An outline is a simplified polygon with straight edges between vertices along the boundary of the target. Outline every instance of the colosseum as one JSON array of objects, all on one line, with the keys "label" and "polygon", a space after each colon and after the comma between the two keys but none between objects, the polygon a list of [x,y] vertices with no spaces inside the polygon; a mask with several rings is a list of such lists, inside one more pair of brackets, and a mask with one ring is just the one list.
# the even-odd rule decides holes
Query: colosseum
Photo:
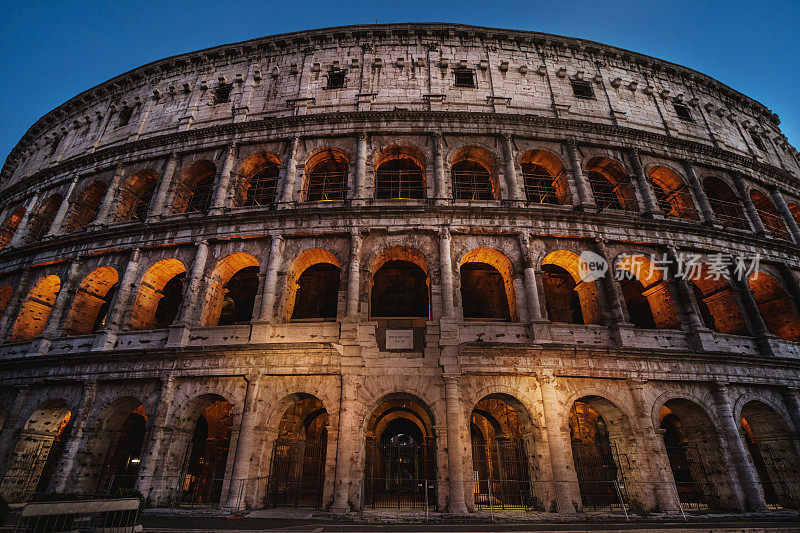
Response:
[{"label": "colosseum", "polygon": [[[0,174],[0,425],[0,495],[19,503],[46,492],[104,495],[138,488],[152,506],[234,509],[307,506],[340,514],[355,509],[434,509],[455,514],[507,509],[559,513],[771,512],[800,506],[800,159],[766,106],[699,72],[645,55],[582,39],[453,24],[396,24],[340,27],[277,35],[166,58],[132,70],[73,97],[37,121],[13,149]],[[609,268],[597,275],[587,257]]]}]

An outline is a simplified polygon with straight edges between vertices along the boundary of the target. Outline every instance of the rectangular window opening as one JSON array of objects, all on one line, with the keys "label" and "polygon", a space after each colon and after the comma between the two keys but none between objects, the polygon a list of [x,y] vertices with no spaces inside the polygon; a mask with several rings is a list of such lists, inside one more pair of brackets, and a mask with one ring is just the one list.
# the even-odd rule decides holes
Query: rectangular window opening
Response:
[{"label": "rectangular window opening", "polygon": [[575,80],[571,80],[571,84],[573,91],[575,98],[594,100],[595,99],[594,90],[591,83],[587,81]]},{"label": "rectangular window opening", "polygon": [[755,133],[751,133],[751,137],[756,146],[762,151],[766,151],[766,147],[764,143],[759,134]]},{"label": "rectangular window opening", "polygon": [[345,87],[345,70],[335,70],[329,72],[328,76],[327,84],[326,89],[339,89]]},{"label": "rectangular window opening", "polygon": [[674,102],[673,106],[677,115],[679,119],[686,121],[693,122],[693,118],[690,110],[688,106],[678,102]]},{"label": "rectangular window opening", "polygon": [[473,71],[466,69],[461,69],[457,70],[454,70],[454,83],[456,87],[473,88],[475,87],[475,82],[474,75]]},{"label": "rectangular window opening", "polygon": [[230,96],[233,88],[232,84],[221,84],[215,88],[213,94],[213,103],[215,104],[226,103],[230,101]]}]

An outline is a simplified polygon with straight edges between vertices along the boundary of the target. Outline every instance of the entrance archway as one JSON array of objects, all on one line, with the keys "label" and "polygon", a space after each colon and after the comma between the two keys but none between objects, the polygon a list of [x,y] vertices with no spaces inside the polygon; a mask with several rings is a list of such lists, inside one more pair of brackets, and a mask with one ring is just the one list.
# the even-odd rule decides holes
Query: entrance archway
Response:
[{"label": "entrance archway", "polygon": [[432,416],[428,408],[418,398],[408,395],[396,395],[384,399],[373,412],[368,422],[366,433],[364,481],[365,506],[375,508],[424,508],[426,500],[431,507],[436,508],[436,493],[434,489],[436,476],[435,441]]},{"label": "entrance archway", "polygon": [[328,414],[321,401],[312,395],[299,394],[283,414],[278,429],[278,435],[273,447],[270,474],[267,490],[266,507],[321,507],[325,476],[325,463],[327,448],[327,434]]}]

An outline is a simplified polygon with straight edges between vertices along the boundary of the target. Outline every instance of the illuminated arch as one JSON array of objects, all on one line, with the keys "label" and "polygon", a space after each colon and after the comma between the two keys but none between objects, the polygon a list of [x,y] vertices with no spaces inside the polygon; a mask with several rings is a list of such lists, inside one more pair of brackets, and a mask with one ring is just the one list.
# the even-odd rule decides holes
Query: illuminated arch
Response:
[{"label": "illuminated arch", "polygon": [[[370,299],[370,316],[377,318],[430,318],[430,285],[428,264],[423,254],[416,249],[405,247],[394,247],[383,251],[372,261],[372,269]],[[403,311],[411,311],[409,315],[401,316]]]},{"label": "illuminated arch", "polygon": [[638,208],[632,183],[623,166],[619,163],[607,157],[594,157],[587,162],[586,169],[587,176],[597,207],[602,210],[607,209],[630,211],[637,211]]},{"label": "illuminated arch", "polygon": [[687,185],[681,176],[673,170],[663,166],[655,166],[650,169],[648,173],[653,186],[653,190],[659,207],[665,215],[698,221],[699,217]]},{"label": "illuminated arch", "polygon": [[142,276],[127,326],[133,330],[144,330],[168,327],[176,317],[183,299],[183,282],[187,269],[179,259],[167,258],[159,261],[152,265]]},{"label": "illuminated arch", "polygon": [[19,206],[7,218],[0,233],[0,248],[4,247],[10,243],[14,236],[26,212],[25,206]]},{"label": "illuminated arch", "polygon": [[[514,321],[518,319],[516,295],[513,273],[513,267],[509,259],[500,251],[488,248],[480,248],[471,250],[465,254],[460,263],[462,304],[465,318],[496,319]],[[499,285],[498,290],[494,290],[494,285]],[[488,265],[488,269],[479,265]],[[499,275],[500,279],[494,279]]]},{"label": "illuminated arch", "polygon": [[485,148],[473,146],[467,146],[459,149],[455,152],[451,160],[451,177],[453,192],[453,199],[458,200],[478,201],[485,200],[499,200],[499,189],[495,169],[495,156]]},{"label": "illuminated arch", "polygon": [[39,279],[29,292],[14,323],[10,336],[10,341],[14,342],[31,340],[43,333],[61,287],[61,279],[55,275],[49,275]]},{"label": "illuminated arch", "polygon": [[752,273],[748,281],[748,283],[761,315],[769,331],[773,334],[783,339],[793,341],[800,341],[800,319],[790,298],[781,284],[772,276],[764,272]]},{"label": "illuminated arch", "polygon": [[119,280],[118,272],[112,267],[105,266],[94,270],[83,279],[79,285],[66,319],[63,331],[64,335],[82,335],[91,333],[102,328]]},{"label": "illuminated arch", "polygon": [[[259,262],[253,255],[243,252],[236,252],[225,257],[216,264],[209,278],[204,306],[200,322],[204,326],[225,325],[250,321],[258,285],[258,274]],[[236,286],[228,286],[232,282]]]},{"label": "illuminated arch", "polygon": [[597,282],[593,280],[582,281],[579,269],[580,257],[577,253],[566,250],[556,250],[547,254],[542,261],[544,296],[550,322],[585,324],[601,324],[603,320],[599,299]]},{"label": "illuminated arch", "polygon": [[703,182],[703,188],[718,222],[726,226],[741,229],[749,229],[749,225],[746,218],[740,201],[738,197],[731,187],[723,180],[714,176],[707,176]]},{"label": "illuminated arch", "polygon": [[259,152],[249,156],[240,166],[238,173],[239,178],[234,197],[235,206],[253,206],[272,207],[278,199],[277,193],[280,165],[280,160],[275,154],[268,152]]},{"label": "illuminated arch", "polygon": [[338,259],[330,252],[323,249],[315,248],[303,252],[292,262],[287,275],[287,291],[284,307],[284,319],[313,319],[336,318],[338,302],[338,294],[340,274],[340,265]]},{"label": "illuminated arch", "polygon": [[566,171],[563,164],[557,155],[547,150],[538,149],[526,151],[522,156],[520,161],[524,184],[524,189],[527,201],[531,203],[556,204],[568,204],[572,202],[569,184],[566,178]]},{"label": "illuminated arch", "polygon": [[777,238],[785,240],[791,240],[788,230],[783,219],[778,212],[771,200],[763,193],[757,190],[750,190],[750,198],[766,231],[771,235]]},{"label": "illuminated arch", "polygon": [[742,335],[747,333],[747,326],[738,300],[728,280],[721,276],[714,276],[706,263],[701,263],[693,274],[686,280],[693,292],[700,311],[700,317],[704,325],[710,329],[721,333]]},{"label": "illuminated arch", "polygon": [[395,145],[385,146],[375,157],[375,197],[379,199],[421,199],[426,197],[425,180],[425,160],[423,154],[415,147]]},{"label": "illuminated arch", "polygon": [[122,185],[119,191],[115,219],[116,222],[122,222],[135,220],[142,221],[146,219],[150,205],[158,183],[158,175],[153,169],[147,169],[136,173],[127,178]]},{"label": "illuminated arch", "polygon": [[650,258],[639,254],[625,254],[618,257],[616,261],[616,269],[627,273],[621,284],[630,320],[635,326],[643,328],[670,329],[678,326],[679,319],[676,306],[667,282],[663,278],[662,272],[655,266]]},{"label": "illuminated arch", "polygon": [[213,196],[216,173],[216,166],[210,160],[201,160],[193,163],[180,172],[176,181],[172,204],[172,212],[176,214],[207,211],[211,206]]},{"label": "illuminated arch", "polygon": [[[14,291],[13,287],[10,285],[4,285],[0,287],[0,317],[2,317],[10,301]],[[1,424],[0,428],[2,428]]]},{"label": "illuminated arch", "polygon": [[345,198],[349,165],[349,159],[343,151],[335,148],[326,148],[317,151],[309,157],[304,166],[305,181],[303,195],[303,199],[308,202],[341,200]]},{"label": "illuminated arch", "polygon": [[59,193],[51,196],[42,202],[39,208],[30,221],[27,238],[28,242],[35,242],[39,241],[47,234],[50,229],[60,207],[64,199]]},{"label": "illuminated arch", "polygon": [[70,213],[65,224],[64,229],[65,233],[71,233],[85,230],[98,213],[100,206],[108,186],[106,182],[98,180],[86,185],[70,206]]}]

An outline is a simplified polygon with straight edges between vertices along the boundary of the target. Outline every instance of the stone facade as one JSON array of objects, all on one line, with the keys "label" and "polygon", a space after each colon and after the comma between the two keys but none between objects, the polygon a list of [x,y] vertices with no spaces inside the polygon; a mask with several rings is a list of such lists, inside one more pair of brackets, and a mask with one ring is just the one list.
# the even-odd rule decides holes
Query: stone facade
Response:
[{"label": "stone facade", "polygon": [[[769,468],[800,466],[800,317],[800,159],[778,128],[779,119],[759,103],[697,72],[647,56],[580,39],[459,25],[402,24],[314,30],[258,39],[156,61],[82,93],[41,118],[24,136],[1,169],[0,330],[1,492],[16,500],[42,490],[94,493],[135,485],[156,505],[200,501],[234,508],[303,503],[341,512],[388,497],[416,502],[420,491],[402,483],[429,480],[429,503],[456,513],[482,509],[489,497],[509,505],[571,513],[623,502],[635,510],[671,512],[681,503],[735,511],[795,506]],[[760,254],[762,272],[756,279],[697,281],[655,270],[628,281],[581,281],[577,255],[590,250],[624,271],[634,256],[648,262],[693,253],[707,269],[717,254]],[[412,473],[389,455],[411,449]],[[503,457],[506,447],[522,454],[514,461]],[[613,474],[594,474],[593,461]]]}]

